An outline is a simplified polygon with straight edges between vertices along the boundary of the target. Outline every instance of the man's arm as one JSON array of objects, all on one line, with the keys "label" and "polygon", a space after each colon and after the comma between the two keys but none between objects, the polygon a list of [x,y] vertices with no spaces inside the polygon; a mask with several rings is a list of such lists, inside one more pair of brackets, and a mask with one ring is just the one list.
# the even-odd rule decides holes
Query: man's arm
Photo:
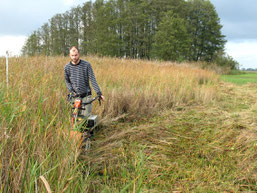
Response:
[{"label": "man's arm", "polygon": [[92,85],[92,86],[97,94],[97,95],[102,96],[102,94],[97,82],[92,68],[90,63],[88,61],[88,71],[89,79]]},{"label": "man's arm", "polygon": [[64,73],[66,85],[70,93],[74,92],[73,87],[72,89],[72,84],[71,84],[69,76],[68,70],[65,66]]}]

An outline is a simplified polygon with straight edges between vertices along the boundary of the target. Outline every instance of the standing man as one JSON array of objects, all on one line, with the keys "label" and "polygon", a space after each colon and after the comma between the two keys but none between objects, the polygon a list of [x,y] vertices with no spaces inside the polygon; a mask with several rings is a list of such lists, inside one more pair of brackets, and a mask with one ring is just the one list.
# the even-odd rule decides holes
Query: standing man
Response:
[{"label": "standing man", "polygon": [[[69,93],[69,99],[74,101],[74,98],[71,96],[80,95],[81,98],[82,96],[82,102],[84,102],[88,101],[91,97],[92,93],[91,88],[89,82],[90,81],[93,88],[97,94],[99,97],[100,95],[101,100],[105,100],[98,85],[92,68],[90,63],[84,60],[81,60],[79,50],[74,45],[70,50],[69,54],[71,59],[71,61],[67,64],[66,65],[64,69],[65,80]],[[86,116],[90,115],[91,113],[92,108],[92,104],[90,104],[86,106],[86,110],[82,110],[81,115]]]}]

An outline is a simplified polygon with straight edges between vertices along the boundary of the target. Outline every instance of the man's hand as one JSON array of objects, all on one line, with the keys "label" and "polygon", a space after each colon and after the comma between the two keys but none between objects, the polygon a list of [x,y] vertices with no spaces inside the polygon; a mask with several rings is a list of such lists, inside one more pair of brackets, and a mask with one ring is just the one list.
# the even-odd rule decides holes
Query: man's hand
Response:
[{"label": "man's hand", "polygon": [[72,97],[76,96],[75,95],[75,93],[73,92],[71,92],[67,95],[68,101],[71,101]]},{"label": "man's hand", "polygon": [[72,97],[72,93],[69,93],[67,96],[67,100],[70,101]]},{"label": "man's hand", "polygon": [[101,94],[100,99],[103,101],[105,101],[105,97],[102,95]]}]

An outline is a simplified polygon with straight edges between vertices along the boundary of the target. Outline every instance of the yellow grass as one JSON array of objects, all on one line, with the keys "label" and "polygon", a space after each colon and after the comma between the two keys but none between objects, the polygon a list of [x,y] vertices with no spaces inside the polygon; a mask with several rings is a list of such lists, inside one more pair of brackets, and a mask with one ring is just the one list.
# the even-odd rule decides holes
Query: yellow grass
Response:
[{"label": "yellow grass", "polygon": [[[2,189],[17,192],[30,192],[35,190],[35,183],[41,175],[48,179],[54,192],[84,190],[88,190],[88,186],[85,182],[84,176],[76,173],[78,167],[76,163],[78,150],[68,141],[67,132],[70,127],[70,111],[66,99],[67,90],[64,80],[64,66],[70,59],[66,57],[25,57],[13,58],[9,59],[9,87],[7,92],[5,85],[5,60],[0,58],[0,79],[1,83],[0,100],[1,119],[0,134],[1,148],[0,146],[1,160],[0,169],[3,177],[0,181]],[[179,108],[190,105],[205,104],[214,101],[217,96],[217,88],[218,76],[212,72],[199,69],[185,65],[180,66],[174,63],[137,60],[126,60],[106,58],[91,57],[85,57],[92,65],[98,82],[107,101],[100,107],[95,107],[94,111],[101,116],[101,120],[105,123],[121,118],[127,120],[152,115],[166,109]],[[38,183],[38,189],[44,191],[45,189],[42,183]],[[83,183],[78,181],[83,179]]]},{"label": "yellow grass", "polygon": [[[204,103],[209,102],[216,97],[216,90],[215,85],[219,79],[214,73],[195,68],[184,66],[180,67],[174,63],[160,63],[138,60],[124,60],[107,58],[87,57],[85,59],[91,62],[99,84],[103,93],[106,97],[107,101],[101,109],[101,114],[104,116],[115,117],[124,114],[143,114],[148,113],[165,108],[196,103]],[[10,60],[10,90],[13,88],[18,89],[19,96],[21,99],[21,110],[34,105],[28,104],[36,100],[41,92],[44,101],[43,105],[45,109],[51,109],[56,112],[60,111],[60,107],[58,102],[61,98],[65,99],[67,93],[64,81],[63,70],[64,66],[69,60],[69,58],[61,57],[35,57],[31,58],[14,58]],[[3,72],[0,78],[4,81]]]}]

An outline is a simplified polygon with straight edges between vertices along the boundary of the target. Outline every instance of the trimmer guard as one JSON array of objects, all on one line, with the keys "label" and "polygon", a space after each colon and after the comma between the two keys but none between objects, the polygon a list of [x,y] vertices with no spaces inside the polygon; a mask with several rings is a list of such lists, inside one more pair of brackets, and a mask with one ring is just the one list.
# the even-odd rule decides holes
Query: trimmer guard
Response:
[{"label": "trimmer guard", "polygon": [[88,117],[87,128],[91,128],[96,126],[98,123],[98,116],[96,115],[91,115]]}]

